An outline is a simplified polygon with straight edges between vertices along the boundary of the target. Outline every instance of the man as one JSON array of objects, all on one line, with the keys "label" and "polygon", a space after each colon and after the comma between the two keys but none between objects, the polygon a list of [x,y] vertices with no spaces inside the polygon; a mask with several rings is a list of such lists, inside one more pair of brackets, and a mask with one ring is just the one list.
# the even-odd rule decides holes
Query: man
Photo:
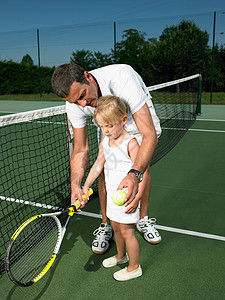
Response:
[{"label": "man", "polygon": [[[81,185],[88,163],[89,152],[86,119],[86,115],[93,115],[99,97],[112,94],[123,99],[127,104],[129,109],[126,130],[135,135],[140,145],[137,156],[132,168],[120,184],[118,189],[128,188],[125,205],[127,206],[133,201],[138,190],[138,183],[142,182],[143,174],[147,177],[149,183],[146,188],[140,204],[140,219],[137,225],[137,229],[142,233],[147,241],[152,244],[156,244],[161,241],[161,237],[154,225],[156,219],[150,219],[147,215],[147,211],[151,186],[151,178],[149,164],[157,144],[158,138],[161,133],[160,123],[153,106],[150,95],[140,76],[130,66],[121,64],[110,65],[88,72],[78,65],[74,64],[65,64],[58,67],[54,72],[52,78],[52,86],[55,93],[66,101],[66,110],[73,127],[74,139],[74,147],[71,159],[71,204],[77,199],[82,200],[82,196]],[[112,236],[112,230],[106,215],[106,193],[104,181],[104,174],[100,175],[98,191],[102,216],[102,222],[99,228],[94,231],[95,238],[92,244],[92,251],[98,254],[102,254],[106,252],[109,246],[109,241]],[[103,135],[100,132],[100,141]]]}]

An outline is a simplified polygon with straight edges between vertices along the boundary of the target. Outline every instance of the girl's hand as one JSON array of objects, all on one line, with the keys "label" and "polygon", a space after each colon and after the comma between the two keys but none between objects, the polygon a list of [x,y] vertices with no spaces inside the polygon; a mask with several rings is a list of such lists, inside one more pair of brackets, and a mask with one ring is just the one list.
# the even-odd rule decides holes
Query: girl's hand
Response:
[{"label": "girl's hand", "polygon": [[82,189],[83,193],[85,196],[86,197],[82,200],[86,203],[85,204],[88,202],[89,198],[88,191],[89,191],[89,187],[85,186],[83,186]]},{"label": "girl's hand", "polygon": [[127,206],[127,211],[126,209],[125,213],[131,213],[135,212],[138,207],[139,201],[140,200],[136,200],[136,199],[132,201],[130,205]]}]

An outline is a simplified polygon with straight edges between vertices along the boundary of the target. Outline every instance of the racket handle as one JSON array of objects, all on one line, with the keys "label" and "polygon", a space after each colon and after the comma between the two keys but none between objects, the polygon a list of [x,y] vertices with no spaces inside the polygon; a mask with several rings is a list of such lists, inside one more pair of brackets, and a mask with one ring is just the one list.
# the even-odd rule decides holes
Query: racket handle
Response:
[{"label": "racket handle", "polygon": [[79,200],[76,200],[73,204],[73,206],[77,207],[75,208],[78,209],[81,205],[81,204]]},{"label": "racket handle", "polygon": [[[81,204],[79,200],[76,200],[73,204],[76,208],[77,210],[81,205]],[[88,194],[90,197],[93,193],[93,190],[90,188],[89,187]],[[83,201],[85,199],[86,195],[82,195]]]}]

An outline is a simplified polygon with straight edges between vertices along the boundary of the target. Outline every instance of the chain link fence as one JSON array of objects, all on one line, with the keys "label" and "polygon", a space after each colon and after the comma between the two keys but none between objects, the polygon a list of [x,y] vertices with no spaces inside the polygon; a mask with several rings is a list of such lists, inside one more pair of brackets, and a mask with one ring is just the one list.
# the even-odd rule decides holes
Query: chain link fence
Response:
[{"label": "chain link fence", "polygon": [[[203,31],[207,31],[209,35],[209,40],[208,44],[212,52],[212,57],[214,54],[213,50],[216,45],[224,47],[225,43],[225,11],[219,11],[215,12],[208,12],[200,14],[192,15],[175,16],[160,18],[151,18],[127,20],[114,22],[104,22],[81,24],[77,24],[65,26],[50,27],[35,29],[31,29],[20,31],[0,32],[0,62],[10,62],[21,63],[23,59],[27,54],[31,57],[33,64],[40,68],[40,66],[52,68],[64,63],[69,63],[73,52],[80,50],[88,50],[92,52],[100,52],[104,54],[110,54],[115,47],[116,42],[121,42],[125,30],[134,29],[146,34],[146,39],[152,39],[154,38],[158,40],[164,29],[171,26],[177,25],[183,20],[191,21],[195,24]],[[40,81],[44,88],[49,85],[49,74],[45,75],[39,73],[39,76],[42,76],[36,90],[40,89]],[[213,90],[213,82],[217,80],[214,74],[213,58],[212,60],[212,92]],[[5,76],[0,76],[1,85],[6,80],[11,80]],[[0,92],[0,94],[8,94],[5,92]]]}]

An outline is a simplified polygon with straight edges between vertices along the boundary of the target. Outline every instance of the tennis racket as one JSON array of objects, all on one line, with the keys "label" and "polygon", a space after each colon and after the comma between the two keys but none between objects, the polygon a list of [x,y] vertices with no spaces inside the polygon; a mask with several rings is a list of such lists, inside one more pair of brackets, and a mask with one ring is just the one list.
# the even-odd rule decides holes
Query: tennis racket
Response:
[{"label": "tennis racket", "polygon": [[[33,285],[43,277],[51,267],[58,253],[69,222],[71,218],[80,206],[80,201],[76,200],[72,206],[62,211],[53,213],[42,214],[31,217],[20,226],[14,233],[11,238],[7,247],[5,261],[5,269],[11,281],[17,285],[25,287]],[[66,213],[68,214],[64,225],[63,227],[58,217]],[[89,196],[93,193],[93,189],[89,189]],[[85,198],[85,194],[81,197]]]}]

